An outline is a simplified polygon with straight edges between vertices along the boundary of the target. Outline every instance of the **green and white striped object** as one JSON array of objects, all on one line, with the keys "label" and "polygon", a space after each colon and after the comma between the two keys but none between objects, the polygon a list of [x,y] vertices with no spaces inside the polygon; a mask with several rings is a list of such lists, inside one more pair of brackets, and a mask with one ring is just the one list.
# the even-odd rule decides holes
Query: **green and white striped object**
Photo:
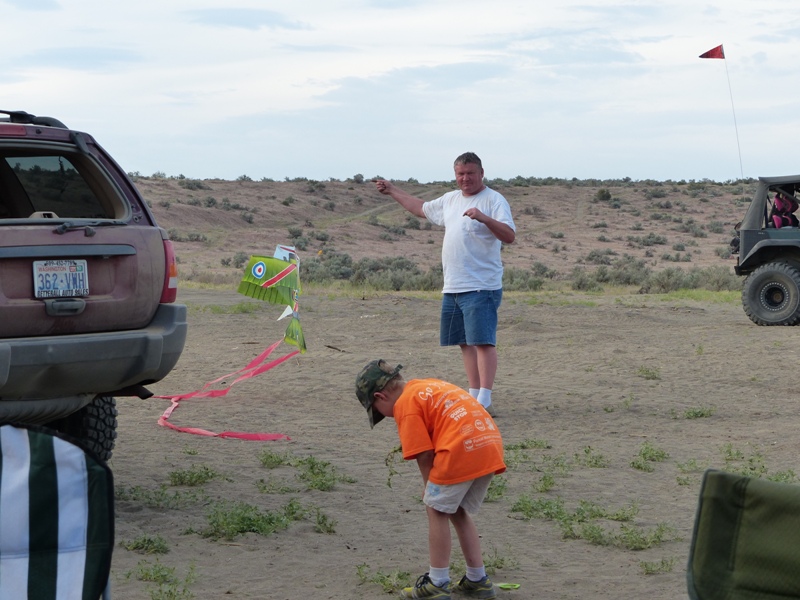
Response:
[{"label": "green and white striped object", "polygon": [[113,496],[113,478],[107,465],[61,435],[46,429],[32,426],[1,425],[0,430],[0,600],[97,600],[102,594],[109,577],[114,531]]}]

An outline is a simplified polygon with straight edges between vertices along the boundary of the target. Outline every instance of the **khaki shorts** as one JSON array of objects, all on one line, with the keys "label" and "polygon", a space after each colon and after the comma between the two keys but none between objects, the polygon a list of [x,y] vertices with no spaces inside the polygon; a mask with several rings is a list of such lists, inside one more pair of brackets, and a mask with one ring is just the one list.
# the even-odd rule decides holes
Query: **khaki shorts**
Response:
[{"label": "khaki shorts", "polygon": [[428,481],[423,498],[424,504],[442,513],[453,514],[461,507],[470,514],[475,514],[479,511],[494,475],[491,473],[476,479],[450,485],[440,485]]}]

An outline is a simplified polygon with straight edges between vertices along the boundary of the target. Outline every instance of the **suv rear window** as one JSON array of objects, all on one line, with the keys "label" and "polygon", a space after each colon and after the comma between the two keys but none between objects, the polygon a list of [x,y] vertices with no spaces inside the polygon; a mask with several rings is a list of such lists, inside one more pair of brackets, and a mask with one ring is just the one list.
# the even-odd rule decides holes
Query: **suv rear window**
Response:
[{"label": "suv rear window", "polygon": [[[22,156],[0,156],[0,218],[27,218],[34,216],[98,219],[115,218],[114,210],[110,207],[108,202],[103,202],[83,176],[80,168],[67,156],[60,154],[48,155]],[[34,213],[48,213],[42,216]]]}]

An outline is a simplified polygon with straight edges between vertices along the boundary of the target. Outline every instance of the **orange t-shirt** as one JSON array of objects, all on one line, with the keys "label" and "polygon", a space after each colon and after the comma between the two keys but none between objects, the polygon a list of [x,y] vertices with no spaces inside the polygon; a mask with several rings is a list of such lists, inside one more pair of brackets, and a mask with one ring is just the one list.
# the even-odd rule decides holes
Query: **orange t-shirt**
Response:
[{"label": "orange t-shirt", "polygon": [[434,450],[434,462],[428,479],[433,483],[443,485],[454,484],[474,479],[490,473],[500,474],[507,469],[503,461],[503,444],[501,435],[493,420],[477,400],[466,391],[452,384],[436,379],[416,379],[408,382],[394,407],[394,418],[397,424],[404,459],[409,460],[428,450]]}]

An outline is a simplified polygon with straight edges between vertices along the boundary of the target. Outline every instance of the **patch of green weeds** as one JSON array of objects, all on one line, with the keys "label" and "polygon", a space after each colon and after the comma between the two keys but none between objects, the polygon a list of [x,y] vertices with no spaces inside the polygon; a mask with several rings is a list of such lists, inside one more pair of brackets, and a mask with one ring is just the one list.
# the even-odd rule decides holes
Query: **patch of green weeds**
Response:
[{"label": "patch of green weeds", "polygon": [[639,508],[637,503],[633,502],[628,506],[621,508],[614,512],[605,515],[609,520],[624,522],[632,521],[638,514]]},{"label": "patch of green weeds", "polygon": [[537,471],[561,475],[567,475],[572,470],[572,466],[566,458],[564,454],[555,456],[543,455],[541,463],[534,465],[534,470]]},{"label": "patch of green weeds", "polygon": [[641,377],[647,380],[660,380],[661,378],[660,369],[655,367],[647,367],[642,364],[636,372],[637,376]]},{"label": "patch of green weeds", "polygon": [[323,491],[331,491],[338,482],[354,483],[356,479],[340,474],[330,462],[317,459],[312,455],[302,458],[296,457],[287,452],[281,453],[264,450],[258,457],[262,466],[272,469],[282,466],[290,466],[298,469],[297,478],[304,482],[308,488]]},{"label": "patch of green weeds", "polygon": [[649,529],[639,527],[634,525],[622,524],[618,532],[612,531],[595,522],[581,524],[580,537],[593,545],[606,546],[614,546],[636,551],[647,549],[665,542],[676,539],[676,532],[675,528],[663,523]]},{"label": "patch of green weeds", "polygon": [[555,486],[555,479],[554,475],[550,472],[543,473],[538,482],[533,484],[533,489],[540,493],[544,493],[554,488]]},{"label": "patch of green weeds", "polygon": [[565,507],[564,502],[561,498],[550,499],[548,498],[534,498],[528,495],[523,495],[511,506],[511,512],[517,513],[521,513],[524,520],[530,520],[536,518],[541,518],[558,521],[569,517],[569,514]]},{"label": "patch of green weeds", "polygon": [[[594,502],[581,500],[575,510],[571,512],[566,508],[562,499],[538,499],[524,494],[512,506],[511,511],[522,514],[524,520],[539,518],[553,521],[560,527],[563,539],[583,539],[595,545],[616,546],[634,550],[648,548],[674,536],[674,529],[662,523],[652,530],[646,530],[630,524],[638,513],[638,505],[634,503],[615,511],[611,511]],[[621,523],[617,531],[605,527],[600,521],[602,519]]]},{"label": "patch of green weeds", "polygon": [[589,446],[586,446],[583,450],[583,454],[576,453],[574,458],[576,463],[582,466],[593,468],[604,468],[611,464],[609,460]]},{"label": "patch of green weeds", "polygon": [[484,500],[486,502],[495,502],[500,500],[504,495],[507,489],[507,479],[501,475],[499,475],[492,478]]},{"label": "patch of green weeds", "polygon": [[677,560],[673,557],[670,558],[663,558],[659,561],[655,562],[642,561],[639,563],[644,575],[650,575],[664,573],[671,573]]},{"label": "patch of green weeds", "polygon": [[504,455],[504,461],[508,470],[513,470],[518,468],[529,460],[529,455],[524,449],[518,448],[506,448]]},{"label": "patch of green weeds", "polygon": [[500,569],[511,569],[519,567],[519,561],[513,557],[501,555],[497,549],[492,547],[491,551],[484,553],[484,563],[487,574],[494,575]]},{"label": "patch of green weeds", "polygon": [[517,443],[506,445],[504,447],[506,451],[521,449],[521,450],[530,449],[548,449],[552,448],[551,444],[546,440],[531,438]]},{"label": "patch of green weeds", "polygon": [[578,505],[572,516],[573,519],[579,522],[585,522],[595,519],[602,518],[607,516],[607,511],[596,503],[584,500],[580,500]]},{"label": "patch of green weeds", "polygon": [[775,474],[767,476],[767,479],[771,481],[783,483],[794,483],[797,481],[797,477],[794,471],[790,469],[789,470],[776,472]]},{"label": "patch of green weeds", "polygon": [[282,466],[291,466],[292,462],[292,456],[287,452],[278,453],[268,449],[263,451],[258,455],[258,459],[262,466],[269,469],[273,469]]},{"label": "patch of green weeds", "polygon": [[732,443],[726,443],[722,448],[723,459],[724,459],[726,463],[732,461],[744,460],[744,452],[740,450],[735,448]]},{"label": "patch of green weeds", "polygon": [[728,443],[723,446],[721,450],[725,464],[724,468],[726,471],[744,476],[758,478],[764,478],[771,481],[786,483],[793,483],[797,481],[797,475],[793,470],[789,469],[769,474],[769,470],[766,464],[764,455],[760,450],[756,448],[748,455],[742,450],[735,448],[732,444]]},{"label": "patch of green weeds", "polygon": [[679,475],[675,478],[679,486],[684,486],[690,485],[697,479],[689,476],[691,474],[701,473],[706,470],[707,467],[699,463],[696,459],[692,458],[682,463],[677,463],[677,469],[684,475]]},{"label": "patch of green weeds", "polygon": [[357,575],[361,583],[374,583],[381,587],[382,591],[387,594],[392,594],[400,591],[405,587],[410,587],[412,583],[410,573],[396,570],[389,573],[385,573],[379,570],[374,573],[370,573],[370,568],[368,564],[364,563],[356,566]]},{"label": "patch of green weeds", "polygon": [[263,511],[257,507],[243,502],[235,501],[219,501],[212,504],[208,511],[207,518],[208,526],[203,530],[199,532],[205,538],[231,540],[244,533],[254,533],[265,536],[287,528],[292,522],[301,520],[306,517],[307,510],[302,507],[297,499],[293,499],[277,511]]},{"label": "patch of green weeds", "polygon": [[212,469],[204,465],[192,465],[189,469],[173,471],[169,473],[169,477],[171,485],[176,486],[196,486],[201,485],[217,477],[217,473]]},{"label": "patch of green weeds", "polygon": [[295,493],[299,491],[295,488],[287,485],[283,482],[271,478],[266,479],[268,480],[261,479],[255,483],[259,492],[267,494],[280,494]]},{"label": "patch of green weeds", "polygon": [[318,508],[314,508],[314,530],[319,533],[327,534],[331,534],[335,533],[335,526],[337,525],[337,521],[327,516]]},{"label": "patch of green weeds", "polygon": [[581,524],[580,532],[576,537],[583,539],[591,544],[599,546],[607,546],[612,545],[613,541],[612,537],[603,526],[597,523],[592,522]]},{"label": "patch of green weeds", "polygon": [[677,463],[677,467],[681,473],[695,473],[704,471],[705,467],[699,463],[696,459],[692,458],[682,463]]},{"label": "patch of green weeds", "polygon": [[121,546],[127,550],[143,554],[165,554],[169,552],[166,540],[159,535],[152,536],[145,534],[132,540],[121,542]]},{"label": "patch of green weeds", "polygon": [[690,408],[685,410],[683,414],[685,419],[692,419],[705,418],[714,415],[716,411],[716,407],[705,407],[701,406],[701,407]]},{"label": "patch of green weeds", "polygon": [[761,478],[766,476],[768,471],[763,454],[757,448],[747,457],[743,451],[735,448],[729,443],[724,446],[722,450],[725,463],[725,470],[737,474],[749,477]]},{"label": "patch of green weeds", "polygon": [[641,446],[638,455],[631,461],[630,466],[638,470],[649,472],[654,472],[653,462],[662,462],[668,458],[669,454],[665,451],[656,447],[647,440]]},{"label": "patch of green weeds", "polygon": [[664,542],[676,539],[677,532],[674,527],[660,522],[655,528],[647,529],[625,524],[622,524],[620,531],[614,538],[615,544],[631,550],[644,550],[660,544]]},{"label": "patch of green weeds", "polygon": [[319,460],[312,456],[309,456],[305,458],[297,460],[295,464],[300,470],[297,476],[301,481],[305,482],[308,488],[323,491],[329,491],[333,489],[338,482],[355,483],[356,479],[340,474],[338,471],[330,462]]},{"label": "patch of green weeds", "polygon": [[140,581],[155,583],[157,588],[149,590],[150,600],[192,600],[195,596],[188,587],[196,581],[195,565],[191,565],[185,577],[181,579],[177,574],[175,568],[161,564],[158,560],[154,563],[145,560],[139,562],[134,570],[127,572],[124,576],[129,579],[133,577]]}]

